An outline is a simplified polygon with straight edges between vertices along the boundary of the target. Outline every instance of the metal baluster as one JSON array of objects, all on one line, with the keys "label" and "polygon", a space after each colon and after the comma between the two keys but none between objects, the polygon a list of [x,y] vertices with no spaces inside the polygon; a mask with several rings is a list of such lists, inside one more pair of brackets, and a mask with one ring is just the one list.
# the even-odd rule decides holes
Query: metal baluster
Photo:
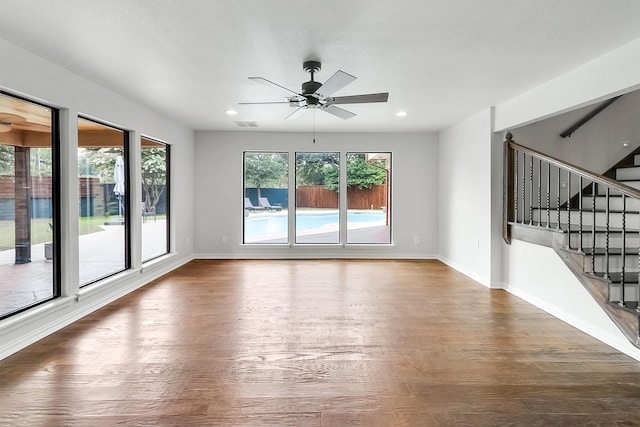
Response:
[{"label": "metal baluster", "polygon": [[559,166],[558,168],[558,172],[557,176],[558,180],[557,185],[557,230],[561,230],[560,222],[561,220],[561,215],[560,211],[561,209],[560,205],[561,189],[561,170]]},{"label": "metal baluster", "polygon": [[568,248],[571,249],[571,211],[570,207],[571,195],[571,172],[567,170],[567,203],[566,207],[567,215],[567,226],[568,244]]},{"label": "metal baluster", "polygon": [[529,225],[533,225],[533,169],[534,159],[532,155],[531,158],[529,172]]},{"label": "metal baluster", "polygon": [[583,179],[581,175],[579,178],[578,208],[579,214],[579,235],[578,250],[583,253],[583,211],[582,213],[583,207],[583,195],[582,191],[583,187]]},{"label": "metal baluster", "polygon": [[514,159],[515,159],[514,166],[515,177],[514,194],[514,203],[515,215],[514,220],[517,224],[518,222],[518,168],[518,162],[519,154],[518,150],[514,150],[515,154]]},{"label": "metal baluster", "polygon": [[622,193],[622,243],[621,256],[622,260],[621,271],[621,291],[619,305],[624,308],[625,304],[625,266],[625,262],[626,230],[626,195]]},{"label": "metal baluster", "polygon": [[541,200],[541,185],[542,161],[543,160],[539,159],[538,164],[538,181],[537,185],[538,207],[538,226],[541,226],[542,221]]},{"label": "metal baluster", "polygon": [[605,195],[606,200],[605,219],[606,223],[605,228],[605,266],[604,279],[610,279],[609,272],[609,248],[610,226],[609,201],[610,189],[607,185],[606,190],[606,197]]},{"label": "metal baluster", "polygon": [[523,153],[522,179],[522,223],[524,224],[526,220],[526,193],[525,195],[526,187],[526,153]]},{"label": "metal baluster", "polygon": [[548,167],[547,168],[547,228],[550,228],[550,205],[551,199],[550,201],[551,181],[551,164],[547,163]]},{"label": "metal baluster", "polygon": [[[593,236],[592,243],[591,270],[594,275],[596,273],[595,268],[595,262],[596,240],[596,203],[597,183],[592,182],[592,213],[593,225],[592,238]],[[640,246],[639,248],[639,266],[640,264]]]}]

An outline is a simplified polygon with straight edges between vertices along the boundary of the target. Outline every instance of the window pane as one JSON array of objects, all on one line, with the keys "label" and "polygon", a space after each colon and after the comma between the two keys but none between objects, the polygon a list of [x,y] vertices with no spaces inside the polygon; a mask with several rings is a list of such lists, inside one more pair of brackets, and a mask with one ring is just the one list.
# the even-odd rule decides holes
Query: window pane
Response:
[{"label": "window pane", "polygon": [[244,152],[244,225],[243,229],[244,235],[243,242],[268,244],[281,243],[288,243],[288,153],[268,152]]},{"label": "window pane", "polygon": [[78,160],[80,192],[79,245],[79,265],[80,285],[83,286],[129,268],[126,231],[128,182],[127,181],[127,160],[125,152],[125,132],[87,119],[78,118]]},{"label": "window pane", "polygon": [[169,146],[165,144],[146,138],[141,138],[141,145],[142,207],[142,258],[143,262],[165,254],[169,252],[168,231],[167,227],[169,223],[167,206],[168,194],[168,152]]},{"label": "window pane", "polygon": [[0,318],[51,298],[57,295],[54,273],[53,250],[54,246],[54,180],[52,118],[52,109],[0,93],[0,278]]},{"label": "window pane", "polygon": [[339,213],[338,209],[339,201],[338,195],[339,183],[339,153],[332,152],[328,153],[296,153],[296,243],[339,243]]},{"label": "window pane", "polygon": [[382,244],[391,244],[390,221],[390,177],[391,153],[347,153],[347,203],[348,207],[347,220],[347,243]]}]

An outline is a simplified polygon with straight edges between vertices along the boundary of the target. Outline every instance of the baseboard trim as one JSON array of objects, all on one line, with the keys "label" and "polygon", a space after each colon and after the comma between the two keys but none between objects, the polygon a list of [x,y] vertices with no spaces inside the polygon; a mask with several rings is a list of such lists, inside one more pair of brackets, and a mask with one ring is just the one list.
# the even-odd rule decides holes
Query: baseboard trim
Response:
[{"label": "baseboard trim", "polygon": [[317,259],[382,259],[400,260],[404,259],[413,260],[417,260],[438,259],[438,255],[432,254],[426,254],[418,256],[412,254],[408,255],[398,254],[391,256],[387,254],[383,255],[378,255],[368,252],[357,254],[352,253],[348,255],[337,255],[334,253],[320,253],[298,254],[294,255],[288,254],[269,254],[265,255],[256,253],[244,254],[232,254],[226,253],[222,254],[208,253],[199,253],[194,255],[194,259],[212,259],[223,260],[227,259],[231,260],[254,259],[258,260],[279,259],[285,260],[288,259],[298,259],[302,260]]},{"label": "baseboard trim", "polygon": [[559,308],[548,303],[518,288],[505,284],[503,287],[504,290],[544,311],[583,332],[636,360],[640,361],[640,350],[634,347],[622,334],[618,337],[613,335],[608,332],[601,329],[585,323],[581,320]]},{"label": "baseboard trim", "polygon": [[484,277],[479,275],[472,271],[449,259],[443,256],[439,256],[436,258],[445,264],[477,282],[488,288],[492,288],[490,280]]}]

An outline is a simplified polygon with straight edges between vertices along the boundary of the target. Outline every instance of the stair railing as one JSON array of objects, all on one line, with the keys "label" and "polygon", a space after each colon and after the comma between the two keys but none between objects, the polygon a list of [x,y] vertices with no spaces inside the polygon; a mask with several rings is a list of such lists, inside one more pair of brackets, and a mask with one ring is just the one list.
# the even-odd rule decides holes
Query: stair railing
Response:
[{"label": "stair railing", "polygon": [[[635,205],[640,207],[640,191],[614,180],[516,143],[511,133],[507,133],[504,148],[503,229],[503,236],[506,243],[511,244],[511,225],[515,224],[566,233],[568,248],[591,256],[590,271],[585,271],[619,285],[619,296],[614,298],[623,307],[631,306],[640,312],[638,301],[640,294],[640,212],[629,212],[627,208],[629,199],[639,200]],[[631,250],[627,249],[628,237],[632,234],[636,236],[636,247]],[[636,284],[634,294],[627,299],[626,287],[632,283]],[[584,196],[590,196],[591,209],[583,205]],[[612,198],[621,199],[616,209],[611,209]],[[612,255],[621,257],[611,271]],[[620,243],[612,246],[612,233],[617,236]],[[604,265],[599,267],[596,263],[596,257],[604,258]],[[636,215],[633,228],[629,223],[629,215]],[[638,271],[631,272],[632,262]],[[635,256],[634,260],[626,260],[630,256]]]}]

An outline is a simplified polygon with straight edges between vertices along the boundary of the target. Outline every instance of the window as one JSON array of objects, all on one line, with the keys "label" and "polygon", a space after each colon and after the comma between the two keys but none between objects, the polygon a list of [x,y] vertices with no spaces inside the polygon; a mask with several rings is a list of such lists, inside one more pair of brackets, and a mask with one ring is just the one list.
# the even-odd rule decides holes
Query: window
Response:
[{"label": "window", "polygon": [[59,295],[59,259],[58,192],[57,157],[58,153],[57,110],[8,95],[0,93],[0,277],[0,319]]},{"label": "window", "polygon": [[128,135],[125,131],[83,118],[78,118],[78,163],[80,188],[79,197],[80,214],[79,223],[79,274],[81,287],[129,268],[129,233],[128,216],[129,208],[128,159],[126,145]]},{"label": "window", "polygon": [[163,255],[169,252],[168,226],[169,222],[168,202],[169,196],[169,145],[144,137],[141,140],[141,166],[142,188],[142,258],[143,262]]},{"label": "window", "polygon": [[244,200],[243,243],[288,243],[288,153],[276,152],[244,152]]},{"label": "window", "polygon": [[[288,215],[288,154],[275,152],[244,152],[244,243],[289,243],[289,228],[295,229],[295,244],[382,244],[391,244],[391,152],[300,152],[295,154],[295,215]],[[346,161],[345,182],[341,182],[341,155]],[[340,191],[343,195],[342,203],[346,202],[346,211],[341,205]]]},{"label": "window", "polygon": [[338,192],[340,187],[339,172],[339,152],[327,152],[325,153],[296,153],[296,214],[295,219],[296,243],[333,244],[340,243],[339,226],[339,201]]},{"label": "window", "polygon": [[366,244],[391,244],[390,223],[390,175],[391,153],[353,153],[346,153],[347,163],[347,243]]}]

